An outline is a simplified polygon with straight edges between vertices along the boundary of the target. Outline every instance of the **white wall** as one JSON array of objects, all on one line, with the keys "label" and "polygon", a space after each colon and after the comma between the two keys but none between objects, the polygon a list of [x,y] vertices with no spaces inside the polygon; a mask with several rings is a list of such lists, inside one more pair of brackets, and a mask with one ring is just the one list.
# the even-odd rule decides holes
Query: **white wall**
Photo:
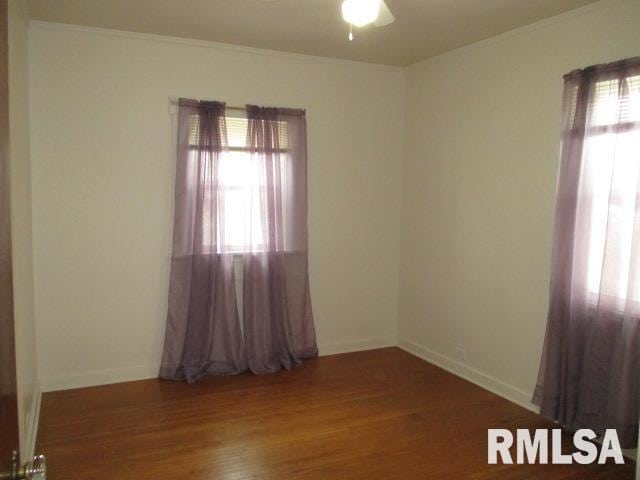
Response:
[{"label": "white wall", "polygon": [[[415,65],[408,70],[406,90],[405,157],[403,179],[401,262],[398,336],[402,346],[528,406],[537,375],[547,314],[550,252],[559,143],[560,108],[564,73],[584,66],[640,55],[640,1],[600,3]],[[456,351],[457,347],[466,351],[466,360]]]},{"label": "white wall", "polygon": [[35,438],[35,426],[40,396],[37,383],[32,243],[31,180],[29,125],[28,66],[28,36],[27,31],[29,15],[25,0],[10,0],[8,4],[9,38],[9,87],[11,207],[15,327],[16,355],[20,441],[20,448],[23,460],[33,452]]},{"label": "white wall", "polygon": [[396,328],[404,73],[398,69],[163,38],[34,23],[30,27],[30,59],[35,277],[39,373],[47,389],[156,376],[162,348],[167,298],[172,217],[174,159],[168,105],[169,95],[222,100],[233,106],[248,103],[306,108],[308,121],[310,212],[310,263],[312,299],[321,353],[395,343]]}]

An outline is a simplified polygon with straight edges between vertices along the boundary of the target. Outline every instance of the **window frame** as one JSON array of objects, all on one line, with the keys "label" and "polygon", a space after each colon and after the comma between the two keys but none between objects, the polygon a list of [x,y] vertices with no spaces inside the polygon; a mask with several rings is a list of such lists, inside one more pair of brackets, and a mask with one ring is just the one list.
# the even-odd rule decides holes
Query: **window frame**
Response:
[{"label": "window frame", "polygon": [[[215,244],[216,248],[216,254],[228,253],[237,256],[258,252],[264,252],[267,250],[264,242],[249,250],[245,245],[228,245],[217,240]],[[246,144],[244,147],[225,144],[221,150],[223,156],[225,152],[242,153],[249,155],[259,154],[260,150],[251,147]],[[291,152],[292,150],[289,138],[287,139],[285,148],[274,148],[268,151],[278,155],[286,155],[289,161],[291,160]],[[190,152],[206,152],[208,149],[192,143],[193,133],[190,133],[188,150]],[[217,188],[223,190],[222,194],[224,195],[225,191],[235,190],[243,190],[242,186],[235,185],[231,186],[227,186],[219,184]],[[225,114],[225,124],[229,119],[246,118],[246,114],[237,114],[233,115]],[[263,195],[266,190],[265,185],[255,186],[249,188],[258,189]],[[212,250],[213,244],[207,242],[204,246]],[[198,128],[197,124],[192,124],[192,130]],[[194,114],[192,121],[199,118]],[[220,250],[222,245],[224,245],[224,251]],[[247,137],[248,135],[248,119],[247,121]],[[286,133],[288,137],[288,126]]]}]

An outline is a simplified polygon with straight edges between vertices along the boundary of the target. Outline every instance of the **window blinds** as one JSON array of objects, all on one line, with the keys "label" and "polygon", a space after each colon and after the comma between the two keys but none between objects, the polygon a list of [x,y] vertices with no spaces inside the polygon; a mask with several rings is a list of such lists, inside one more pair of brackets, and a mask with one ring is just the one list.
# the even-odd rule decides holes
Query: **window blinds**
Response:
[{"label": "window blinds", "polygon": [[[225,116],[226,130],[226,148],[233,150],[247,150],[248,118],[237,116]],[[279,150],[287,150],[290,148],[288,123],[284,121],[278,121],[277,138],[274,138],[274,143],[273,147]],[[191,118],[190,146],[198,146],[198,142],[200,123],[199,116],[195,115]]]},{"label": "window blinds", "polygon": [[[587,127],[594,128],[599,133],[602,128],[620,125],[627,125],[633,129],[633,124],[640,122],[640,75],[617,79],[605,80],[595,83],[591,94],[591,111]],[[574,126],[579,90],[578,85],[573,85],[571,100],[569,107],[570,117],[569,115],[570,126]]]},{"label": "window blinds", "polygon": [[621,79],[615,79],[598,82],[595,86],[595,95],[593,111],[591,122],[592,126],[603,126],[640,121],[640,76],[634,76]]}]

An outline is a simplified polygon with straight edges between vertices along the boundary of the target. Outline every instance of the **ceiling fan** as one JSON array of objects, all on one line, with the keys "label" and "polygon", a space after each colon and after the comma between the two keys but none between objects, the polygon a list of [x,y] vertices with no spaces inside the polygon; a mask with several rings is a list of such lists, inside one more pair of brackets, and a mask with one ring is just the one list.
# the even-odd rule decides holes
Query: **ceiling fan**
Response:
[{"label": "ceiling fan", "polygon": [[361,27],[372,23],[377,27],[385,26],[395,21],[394,17],[384,0],[344,0],[342,3],[342,13],[343,19],[350,25],[349,40],[353,40],[353,35],[352,26]]}]

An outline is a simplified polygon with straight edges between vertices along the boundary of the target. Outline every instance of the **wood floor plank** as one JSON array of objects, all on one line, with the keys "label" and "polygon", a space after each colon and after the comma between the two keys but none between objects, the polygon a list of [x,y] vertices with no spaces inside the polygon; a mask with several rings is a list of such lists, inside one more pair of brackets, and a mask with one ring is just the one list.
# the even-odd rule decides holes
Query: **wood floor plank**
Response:
[{"label": "wood floor plank", "polygon": [[319,358],[289,372],[260,376],[245,375],[211,378],[194,385],[158,380],[148,380],[44,394],[37,450],[47,455],[50,480],[74,479],[157,480],[180,478],[226,480],[413,479],[501,479],[632,480],[635,465],[627,459],[627,465],[487,465],[487,428],[554,428],[551,423],[518,406],[394,347]]}]

